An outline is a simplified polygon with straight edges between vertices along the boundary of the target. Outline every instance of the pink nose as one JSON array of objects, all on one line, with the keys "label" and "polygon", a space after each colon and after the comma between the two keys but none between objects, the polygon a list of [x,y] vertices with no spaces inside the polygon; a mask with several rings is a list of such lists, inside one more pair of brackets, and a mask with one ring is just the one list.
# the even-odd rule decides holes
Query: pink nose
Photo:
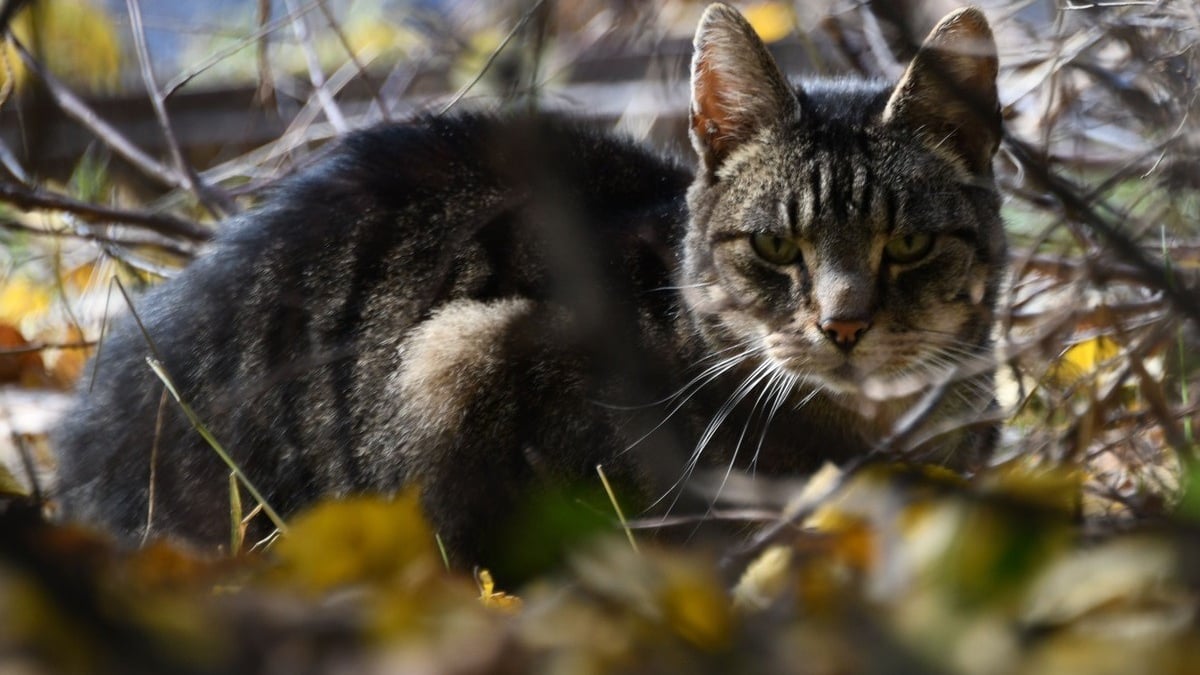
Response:
[{"label": "pink nose", "polygon": [[840,348],[847,351],[851,349],[870,326],[869,322],[863,320],[849,319],[825,319],[820,324],[820,328],[827,338],[834,342]]}]

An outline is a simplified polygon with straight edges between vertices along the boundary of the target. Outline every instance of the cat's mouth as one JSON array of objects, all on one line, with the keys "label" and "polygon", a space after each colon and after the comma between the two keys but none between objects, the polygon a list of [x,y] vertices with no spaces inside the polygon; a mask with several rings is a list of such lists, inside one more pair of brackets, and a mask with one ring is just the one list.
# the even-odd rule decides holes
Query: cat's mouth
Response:
[{"label": "cat's mouth", "polygon": [[815,363],[810,354],[776,353],[770,357],[783,368],[824,389],[841,394],[855,394],[860,392],[864,383],[872,376],[871,371],[854,362],[850,356],[840,356],[835,363]]},{"label": "cat's mouth", "polygon": [[872,378],[872,374],[846,360],[832,369],[817,376],[825,387],[840,394],[861,394],[867,381]]},{"label": "cat's mouth", "polygon": [[[889,398],[895,395],[907,395],[912,393],[912,387],[903,374],[910,369],[895,363],[871,363],[872,359],[856,358],[854,354],[839,355],[833,360],[823,363],[815,362],[811,354],[777,353],[771,357],[785,369],[832,393],[873,398]],[[898,387],[904,391],[893,391]]]}]

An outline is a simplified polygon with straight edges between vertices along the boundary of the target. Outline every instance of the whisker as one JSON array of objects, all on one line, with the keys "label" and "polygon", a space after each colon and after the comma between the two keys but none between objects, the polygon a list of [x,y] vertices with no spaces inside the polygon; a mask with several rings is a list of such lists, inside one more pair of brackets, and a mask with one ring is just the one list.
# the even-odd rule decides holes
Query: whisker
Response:
[{"label": "whisker", "polygon": [[746,359],[762,350],[762,348],[756,347],[738,354],[710,367],[687,384],[678,392],[664,401],[673,401],[690,387],[694,387],[689,394],[675,405],[659,423],[618,453],[618,456],[624,455],[661,428],[705,386],[735,367]]},{"label": "whisker", "polygon": [[[746,421],[735,445],[722,480],[715,491],[709,504],[705,516],[711,515],[720,496],[731,475],[736,464],[736,460],[743,442],[756,413],[771,393],[779,380],[784,374],[775,364],[771,364],[771,368],[764,374],[767,378],[767,384],[753,405],[746,417]],[[761,449],[761,439],[765,436],[766,430],[765,426],[759,445]]]},{"label": "whisker", "polygon": [[[712,366],[689,381],[676,391],[658,400],[644,404],[630,405],[624,405],[593,401],[597,405],[606,409],[631,411],[644,409],[668,403],[677,398],[702,379],[706,377],[716,369],[720,369],[730,361],[726,360]],[[731,346],[713,352],[700,359],[693,367],[697,366],[720,355],[745,346],[754,340],[751,338]],[[750,349],[736,356],[729,358],[735,361],[740,358],[744,358],[762,349]]]},{"label": "whisker", "polygon": [[704,288],[709,286],[716,285],[715,281],[681,285],[675,286],[665,286],[649,289],[645,292],[647,293],[669,291],[676,290],[682,290],[698,288]]},{"label": "whisker", "polygon": [[769,361],[762,361],[735,390],[712,418],[686,463],[682,476],[648,507],[653,508],[674,492],[675,496],[664,515],[669,515],[683,493],[683,487],[691,477],[704,450],[720,426],[732,411],[761,380],[770,369],[774,367]]},{"label": "whisker", "polygon": [[774,394],[774,401],[764,423],[757,446],[749,464],[749,471],[752,476],[756,475],[757,463],[771,423],[790,395],[792,390],[799,379],[798,375],[784,372],[777,385]]}]

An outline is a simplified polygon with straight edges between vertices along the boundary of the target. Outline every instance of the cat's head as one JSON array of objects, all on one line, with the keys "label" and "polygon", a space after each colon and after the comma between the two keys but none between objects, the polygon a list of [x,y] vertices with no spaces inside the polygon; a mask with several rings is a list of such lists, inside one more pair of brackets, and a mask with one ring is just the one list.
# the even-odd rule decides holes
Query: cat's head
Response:
[{"label": "cat's head", "polygon": [[686,239],[683,281],[689,309],[713,347],[748,352],[831,392],[886,392],[892,383],[918,381],[985,348],[1006,248],[991,165],[1001,134],[996,84],[997,60],[993,36],[981,11],[970,7],[948,15],[930,34],[898,84],[843,80],[790,86],[754,30],[736,10],[719,4],[708,7],[697,31],[692,66],[691,137],[700,161],[688,198],[691,221]]}]

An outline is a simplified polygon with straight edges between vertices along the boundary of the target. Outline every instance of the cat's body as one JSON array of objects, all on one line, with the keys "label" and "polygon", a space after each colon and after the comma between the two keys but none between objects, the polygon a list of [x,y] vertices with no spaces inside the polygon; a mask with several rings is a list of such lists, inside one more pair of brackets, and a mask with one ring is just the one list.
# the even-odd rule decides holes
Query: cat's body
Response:
[{"label": "cat's body", "polygon": [[[866,454],[891,433],[904,409],[956,364],[985,354],[1004,247],[989,163],[999,134],[994,108],[994,53],[958,58],[938,51],[946,41],[992,40],[977,11],[947,19],[927,44],[926,62],[950,64],[990,110],[927,111],[944,82],[929,83],[919,59],[899,87],[868,82],[810,83],[794,96],[745,22],[731,9],[713,6],[700,26],[693,72],[693,138],[701,159],[696,175],[633,144],[557,118],[462,115],[377,128],[351,135],[319,166],[291,180],[272,200],[224,230],[212,252],[136,305],[167,371],[202,420],[276,509],[290,513],[324,495],[391,491],[416,482],[432,522],[459,563],[472,562],[512,505],[538,484],[591,479],[597,464],[650,499],[682,489],[693,463],[786,474]],[[150,353],[139,327],[125,319],[104,345],[94,392],[84,395],[60,438],[62,503],[69,517],[98,521],[131,540],[146,530],[215,545],[229,540],[229,471],[181,413],[143,359]],[[929,422],[970,421],[991,404],[989,372],[977,369],[949,386]],[[991,446],[991,429],[967,427],[935,438],[929,457],[960,468],[978,462]]]}]

